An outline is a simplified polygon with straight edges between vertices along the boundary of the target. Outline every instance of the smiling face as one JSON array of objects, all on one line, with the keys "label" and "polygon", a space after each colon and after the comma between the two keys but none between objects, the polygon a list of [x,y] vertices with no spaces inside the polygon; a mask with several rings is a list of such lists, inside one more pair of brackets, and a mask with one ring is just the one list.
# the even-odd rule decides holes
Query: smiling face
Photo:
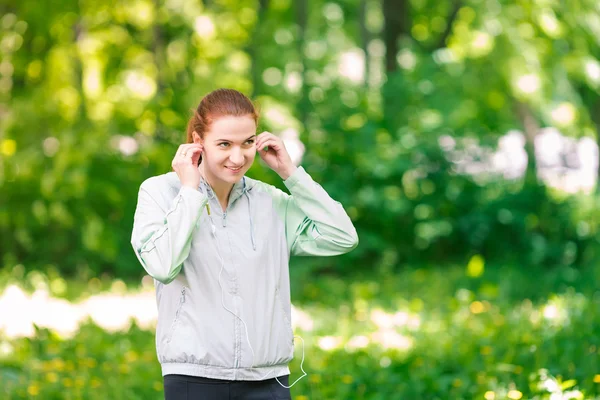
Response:
[{"label": "smiling face", "polygon": [[202,155],[202,167],[206,178],[213,186],[232,185],[241,179],[253,163],[256,153],[256,125],[254,119],[250,116],[226,116],[215,119],[202,139],[194,132],[194,142],[203,144],[204,148]]}]

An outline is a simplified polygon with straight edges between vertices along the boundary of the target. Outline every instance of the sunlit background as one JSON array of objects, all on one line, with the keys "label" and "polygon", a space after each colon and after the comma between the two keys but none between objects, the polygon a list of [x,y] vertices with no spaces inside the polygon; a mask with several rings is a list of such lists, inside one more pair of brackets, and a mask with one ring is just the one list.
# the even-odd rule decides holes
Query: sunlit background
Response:
[{"label": "sunlit background", "polygon": [[[321,399],[600,399],[600,184],[600,3],[596,0],[447,0],[295,0],[148,0],[35,2],[4,0],[0,5],[0,398],[7,399],[163,399],[163,385],[154,345],[156,309],[152,279],[144,274],[129,243],[139,184],[148,177],[168,172],[177,146],[185,140],[186,122],[203,95],[219,87],[236,88],[254,99],[261,113],[259,131],[267,130],[281,136],[295,164],[303,166],[349,212],[361,241],[355,251],[340,257],[293,259],[291,270],[294,332],[305,340],[297,342],[290,381],[301,375],[300,362],[304,350],[307,376],[291,389],[296,400]],[[247,175],[285,189],[279,177],[258,159]]]}]

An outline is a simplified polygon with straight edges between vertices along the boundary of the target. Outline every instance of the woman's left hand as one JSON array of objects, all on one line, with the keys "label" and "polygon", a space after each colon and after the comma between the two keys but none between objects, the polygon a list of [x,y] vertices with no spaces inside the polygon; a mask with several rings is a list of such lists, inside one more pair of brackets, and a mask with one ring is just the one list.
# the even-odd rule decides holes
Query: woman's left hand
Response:
[{"label": "woman's left hand", "polygon": [[[266,131],[258,135],[256,143],[258,153],[264,162],[284,180],[286,180],[295,171],[296,167],[293,163],[281,138],[280,138]],[[268,146],[267,150],[264,149]]]}]

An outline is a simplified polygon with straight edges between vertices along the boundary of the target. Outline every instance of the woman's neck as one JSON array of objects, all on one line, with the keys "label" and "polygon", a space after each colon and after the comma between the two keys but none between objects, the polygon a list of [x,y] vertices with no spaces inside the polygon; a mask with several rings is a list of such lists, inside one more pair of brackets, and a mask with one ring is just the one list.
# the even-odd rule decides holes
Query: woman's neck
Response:
[{"label": "woman's neck", "polygon": [[198,167],[201,174],[204,179],[211,187],[213,191],[217,197],[224,210],[226,209],[229,200],[229,196],[232,190],[234,185],[229,183],[220,181],[218,180],[204,169],[204,165],[202,162]]}]

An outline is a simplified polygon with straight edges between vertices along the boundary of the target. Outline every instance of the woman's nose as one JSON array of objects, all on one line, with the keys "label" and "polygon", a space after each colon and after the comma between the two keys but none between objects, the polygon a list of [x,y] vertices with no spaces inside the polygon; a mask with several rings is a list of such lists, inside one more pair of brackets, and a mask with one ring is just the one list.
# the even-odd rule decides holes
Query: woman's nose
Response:
[{"label": "woman's nose", "polygon": [[237,166],[240,166],[243,162],[244,161],[244,157],[242,149],[238,148],[234,148],[231,152],[229,157],[231,162]]}]

